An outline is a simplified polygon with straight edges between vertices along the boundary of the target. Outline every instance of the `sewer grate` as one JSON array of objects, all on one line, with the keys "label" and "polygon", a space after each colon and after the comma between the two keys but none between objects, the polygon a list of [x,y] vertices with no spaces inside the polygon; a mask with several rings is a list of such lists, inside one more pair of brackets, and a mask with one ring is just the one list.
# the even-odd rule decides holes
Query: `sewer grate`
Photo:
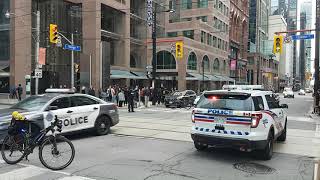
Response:
[{"label": "sewer grate", "polygon": [[272,174],[276,172],[276,169],[263,165],[257,163],[249,162],[240,162],[242,163],[238,163],[234,164],[234,168],[241,171],[253,174]]}]

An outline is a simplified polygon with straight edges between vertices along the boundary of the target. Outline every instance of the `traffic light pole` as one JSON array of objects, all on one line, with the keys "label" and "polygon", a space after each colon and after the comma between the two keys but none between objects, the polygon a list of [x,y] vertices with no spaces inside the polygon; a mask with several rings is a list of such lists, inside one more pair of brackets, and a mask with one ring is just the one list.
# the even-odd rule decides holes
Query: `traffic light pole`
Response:
[{"label": "traffic light pole", "polygon": [[320,0],[317,0],[316,3],[316,28],[315,45],[315,49],[316,47],[315,54],[315,62],[314,60],[315,72],[314,89],[314,113],[319,113],[319,92],[318,94],[319,86],[319,55],[320,32]]},{"label": "traffic light pole", "polygon": [[[39,67],[39,55],[40,43],[39,45],[40,41],[40,11],[38,10],[36,14],[36,39],[35,56],[35,65],[36,65],[35,69],[38,69]],[[35,78],[35,94],[38,95],[39,85],[39,78],[37,75]]]},{"label": "traffic light pole", "polygon": [[[74,51],[71,51],[71,89],[75,88],[74,87]],[[71,45],[74,45],[74,41],[73,32],[71,35]]]}]

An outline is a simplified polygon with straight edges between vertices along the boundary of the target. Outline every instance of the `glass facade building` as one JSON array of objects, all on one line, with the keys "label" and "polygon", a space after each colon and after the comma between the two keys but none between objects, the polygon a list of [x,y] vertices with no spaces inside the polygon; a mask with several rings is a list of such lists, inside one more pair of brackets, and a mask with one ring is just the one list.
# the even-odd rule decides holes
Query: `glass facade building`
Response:
[{"label": "glass facade building", "polygon": [[10,0],[1,0],[0,3],[0,93],[7,93],[9,90],[9,75],[10,67],[9,69],[10,49],[10,30],[9,32],[10,21],[11,20],[6,17],[5,18],[5,13],[10,10]]}]

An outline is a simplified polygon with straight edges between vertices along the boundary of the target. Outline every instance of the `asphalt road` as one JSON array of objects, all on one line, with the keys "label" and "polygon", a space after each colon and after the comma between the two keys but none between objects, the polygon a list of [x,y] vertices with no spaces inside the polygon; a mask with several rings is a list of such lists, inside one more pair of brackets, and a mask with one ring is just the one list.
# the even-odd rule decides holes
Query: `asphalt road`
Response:
[{"label": "asphalt road", "polygon": [[[209,149],[203,152],[198,152],[193,146],[192,142],[168,140],[163,139],[159,136],[130,136],[117,134],[112,134],[105,136],[95,136],[88,134],[79,135],[69,136],[76,148],[76,156],[74,161],[69,167],[62,171],[54,172],[45,169],[41,164],[38,158],[38,153],[36,150],[29,158],[30,162],[24,161],[17,165],[8,165],[0,161],[0,180],[20,180],[24,179],[33,180],[80,180],[84,179],[89,180],[105,180],[109,179],[116,180],[156,180],[160,179],[169,180],[193,179],[200,180],[205,180],[209,179],[216,180],[251,180],[261,179],[270,180],[307,180],[312,179],[313,167],[313,158],[302,155],[295,155],[287,153],[275,153],[271,161],[262,161],[257,159],[253,153],[248,153],[223,149]],[[151,109],[137,109],[135,113],[128,113],[125,109],[121,110],[120,116],[122,121],[139,120],[142,122],[146,122],[163,123],[160,131],[164,131],[166,123],[176,124],[180,122],[190,121],[190,112],[182,110],[160,109]],[[312,99],[310,96],[302,97],[296,96],[296,99],[285,99],[280,102],[289,104],[288,115],[288,128],[295,129],[305,130],[312,132],[315,127],[315,120],[310,119],[308,113],[311,109]],[[114,127],[112,132],[115,133],[118,127]],[[122,129],[126,130],[126,126],[122,125]],[[305,146],[306,150],[311,147]],[[156,128],[154,126],[149,129]]]}]

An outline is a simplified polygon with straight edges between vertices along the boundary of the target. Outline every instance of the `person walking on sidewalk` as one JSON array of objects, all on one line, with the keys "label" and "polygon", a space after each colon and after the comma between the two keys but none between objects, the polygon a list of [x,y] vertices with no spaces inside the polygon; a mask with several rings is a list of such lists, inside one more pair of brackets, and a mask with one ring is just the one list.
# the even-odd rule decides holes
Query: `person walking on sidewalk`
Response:
[{"label": "person walking on sidewalk", "polygon": [[21,85],[22,84],[19,84],[17,90],[18,98],[20,102],[22,98],[20,97],[22,97],[23,89]]},{"label": "person walking on sidewalk", "polygon": [[128,93],[128,112],[134,112],[134,98],[135,94],[133,89],[131,87]]},{"label": "person walking on sidewalk", "polygon": [[148,108],[149,104],[150,90],[148,86],[146,89],[145,87],[144,93],[144,97],[145,103],[144,103],[146,108],[147,106]]},{"label": "person walking on sidewalk", "polygon": [[119,107],[123,107],[122,106],[125,100],[125,96],[123,90],[121,90],[118,95],[119,101]]}]

